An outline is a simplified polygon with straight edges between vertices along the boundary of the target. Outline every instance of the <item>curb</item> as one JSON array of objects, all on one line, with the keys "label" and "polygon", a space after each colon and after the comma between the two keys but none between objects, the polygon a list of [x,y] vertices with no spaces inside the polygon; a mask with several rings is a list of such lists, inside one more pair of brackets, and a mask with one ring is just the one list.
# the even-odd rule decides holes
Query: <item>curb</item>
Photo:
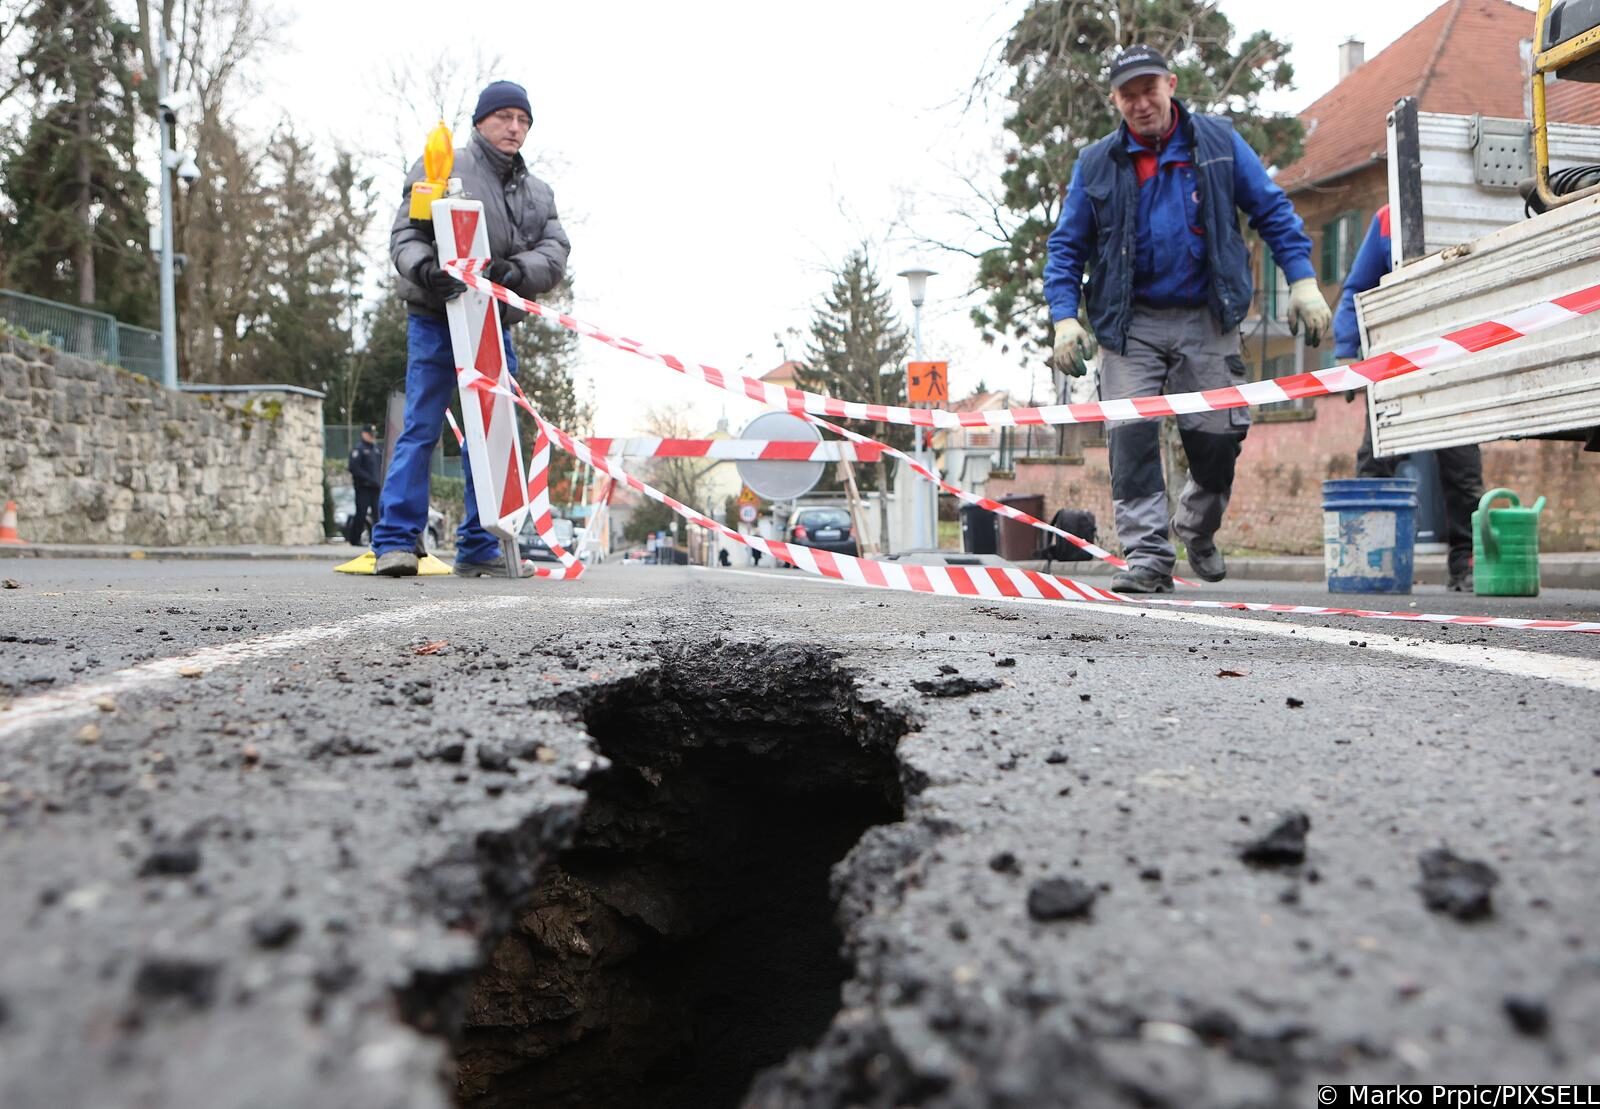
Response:
[{"label": "curb", "polygon": [[343,562],[367,548],[353,548],[346,544],[330,544],[325,548],[303,547],[145,547],[54,544],[29,544],[17,547],[0,547],[0,559],[80,559],[152,561],[181,560],[318,561]]}]

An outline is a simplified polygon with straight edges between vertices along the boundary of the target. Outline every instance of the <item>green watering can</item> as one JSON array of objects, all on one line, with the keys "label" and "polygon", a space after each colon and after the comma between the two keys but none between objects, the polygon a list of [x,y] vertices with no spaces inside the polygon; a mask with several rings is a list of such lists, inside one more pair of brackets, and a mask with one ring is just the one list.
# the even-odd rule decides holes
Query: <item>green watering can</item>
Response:
[{"label": "green watering can", "polygon": [[[1480,596],[1537,596],[1540,590],[1538,529],[1539,515],[1547,501],[1541,496],[1531,508],[1522,508],[1516,494],[1500,487],[1485,493],[1472,517],[1474,568],[1474,593]],[[1490,509],[1490,504],[1500,498],[1508,499],[1512,507]]]}]

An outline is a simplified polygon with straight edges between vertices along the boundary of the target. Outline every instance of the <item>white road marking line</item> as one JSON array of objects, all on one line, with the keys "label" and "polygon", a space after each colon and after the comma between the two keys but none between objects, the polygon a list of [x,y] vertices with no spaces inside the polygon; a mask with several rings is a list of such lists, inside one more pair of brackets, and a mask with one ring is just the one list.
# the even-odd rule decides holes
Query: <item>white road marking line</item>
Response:
[{"label": "white road marking line", "polygon": [[[1381,651],[1412,659],[1493,672],[1516,677],[1533,678],[1600,693],[1600,661],[1510,648],[1437,642],[1418,638],[1408,639],[1380,632],[1300,623],[1292,625],[1255,618],[1166,610],[1083,601],[1067,602],[1025,598],[987,598],[983,601],[1044,606],[1067,611],[1087,610],[1111,615],[1192,624],[1227,630],[1237,634],[1253,633],[1347,648],[1353,636],[1366,644],[1365,649]],[[833,579],[746,570],[724,569],[717,571],[780,581],[804,581],[837,585],[851,584]]]},{"label": "white road marking line", "polygon": [[193,666],[208,672],[300,649],[309,645],[414,623],[444,615],[493,610],[542,603],[526,597],[496,596],[463,600],[437,601],[355,618],[336,624],[318,625],[207,648],[183,655],[149,661],[114,673],[97,681],[18,699],[0,715],[0,740],[32,727],[97,712],[96,698],[130,692],[148,685],[178,678],[182,670]]}]

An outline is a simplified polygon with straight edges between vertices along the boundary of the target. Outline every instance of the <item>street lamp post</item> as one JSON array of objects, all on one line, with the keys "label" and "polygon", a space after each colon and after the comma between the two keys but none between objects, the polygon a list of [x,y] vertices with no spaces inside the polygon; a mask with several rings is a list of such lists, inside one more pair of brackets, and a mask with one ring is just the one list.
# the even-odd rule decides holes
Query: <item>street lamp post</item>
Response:
[{"label": "street lamp post", "polygon": [[[937,488],[930,482],[925,492],[919,485],[913,484],[913,516],[914,546],[930,550],[937,549]],[[920,362],[923,358],[921,311],[925,299],[927,280],[937,272],[920,266],[913,266],[897,274],[907,280],[913,311],[913,332],[915,359]],[[931,470],[933,461],[929,447],[930,441],[925,428],[914,428],[914,455],[923,466]]]},{"label": "street lamp post", "polygon": [[169,71],[174,59],[175,45],[160,35],[156,52],[160,169],[160,265],[159,280],[162,347],[162,380],[165,388],[177,389],[177,345],[175,299],[175,262],[173,240],[173,179],[175,174],[188,182],[198,180],[200,172],[192,155],[182,155],[174,148],[173,133],[177,114],[176,99],[168,85]]}]

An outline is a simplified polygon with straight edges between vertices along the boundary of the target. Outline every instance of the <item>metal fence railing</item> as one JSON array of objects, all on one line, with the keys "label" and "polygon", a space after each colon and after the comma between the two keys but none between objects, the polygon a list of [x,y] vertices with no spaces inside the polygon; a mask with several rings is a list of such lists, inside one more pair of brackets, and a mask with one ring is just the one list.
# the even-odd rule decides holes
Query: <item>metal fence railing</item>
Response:
[{"label": "metal fence railing", "polygon": [[63,351],[113,365],[159,380],[161,376],[161,345],[159,332],[121,323],[108,314],[0,288],[0,318]]},{"label": "metal fence railing", "polygon": [[119,322],[117,326],[118,342],[118,359],[116,364],[129,371],[159,381],[163,375],[162,352],[162,340],[160,332]]}]

